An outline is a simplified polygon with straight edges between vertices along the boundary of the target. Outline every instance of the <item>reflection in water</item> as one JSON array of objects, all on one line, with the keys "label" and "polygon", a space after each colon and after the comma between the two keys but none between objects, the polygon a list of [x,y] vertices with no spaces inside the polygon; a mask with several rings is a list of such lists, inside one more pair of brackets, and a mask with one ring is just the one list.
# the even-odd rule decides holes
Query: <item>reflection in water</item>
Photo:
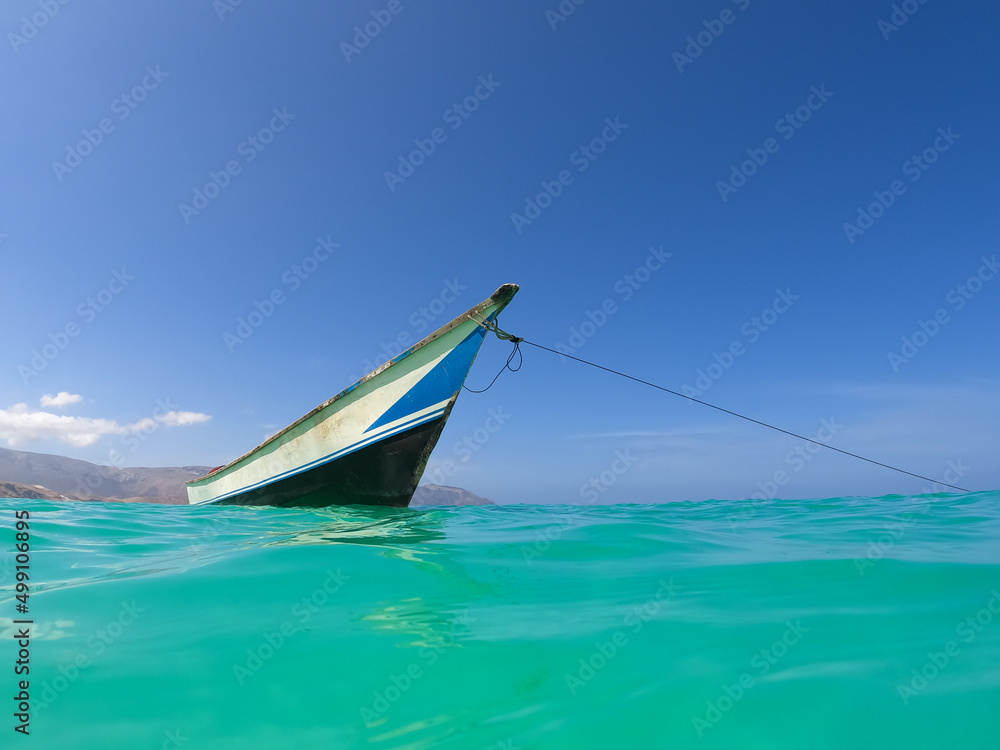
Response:
[{"label": "reflection in water", "polygon": [[258,551],[264,554],[276,548],[317,545],[344,545],[334,556],[357,571],[369,567],[363,556],[374,554],[401,566],[397,575],[409,583],[384,586],[382,580],[368,582],[380,595],[361,618],[376,634],[413,636],[405,645],[439,650],[456,647],[469,631],[470,616],[467,607],[457,610],[452,597],[439,598],[427,591],[463,591],[466,605],[478,605],[509,586],[503,575],[507,569],[479,569],[484,580],[477,579],[459,528],[467,516],[448,508],[423,509],[344,506],[316,509],[149,506],[112,507],[94,506],[84,518],[74,514],[80,511],[76,506],[53,512],[40,533],[49,537],[45,541],[47,549],[65,547],[64,534],[73,534],[77,544],[92,544],[86,554],[75,556],[71,568],[40,582],[40,590],[67,588],[102,581],[183,573],[231,559],[234,554]]},{"label": "reflection in water", "polygon": [[[290,509],[221,507],[209,518],[197,519],[211,525],[200,539],[199,557],[204,561],[222,550],[318,545],[340,545],[368,548],[387,560],[395,560],[440,582],[446,591],[465,590],[470,601],[478,601],[495,593],[496,584],[476,580],[460,560],[461,544],[447,544],[446,526],[455,514],[447,509],[388,508],[373,506],[337,506],[320,509]],[[414,587],[408,586],[396,595],[376,601],[369,613],[361,618],[373,631],[389,635],[410,635],[413,639],[402,645],[416,647],[429,658],[455,647],[469,630],[472,617],[467,609],[458,610],[432,597],[413,596]],[[381,587],[382,595],[398,593],[391,587]],[[416,590],[427,588],[417,584]]]},{"label": "reflection in water", "polygon": [[454,606],[435,606],[434,601],[419,597],[412,597],[379,604],[363,619],[371,625],[374,631],[381,631],[388,635],[399,634],[408,634],[414,637],[412,641],[400,645],[430,649],[439,654],[450,648],[460,647],[460,639],[468,634],[477,618],[467,609],[455,610]]},{"label": "reflection in water", "polygon": [[[445,527],[453,514],[446,509],[422,510],[357,506],[345,506],[304,513],[297,512],[289,519],[291,528],[274,528],[276,519],[271,519],[272,528],[262,542],[263,546],[333,544],[377,546],[382,556],[408,564],[442,582],[447,591],[464,590],[470,604],[495,594],[496,584],[479,580],[471,575],[465,565],[458,560],[461,546],[446,543]],[[459,646],[463,637],[468,634],[475,619],[468,609],[455,610],[452,598],[439,602],[432,597],[408,596],[410,588],[399,597],[379,601],[363,619],[375,631],[390,635],[408,634],[414,638],[405,645],[417,648],[427,659]]]},{"label": "reflection in water", "polygon": [[[439,511],[419,511],[407,508],[385,508],[374,506],[343,506],[316,511],[298,512],[288,518],[288,528],[271,529],[262,542],[262,546],[306,544],[356,544],[392,547],[396,545],[411,545],[444,539],[443,525],[446,517]],[[271,518],[271,527],[281,519]]]}]

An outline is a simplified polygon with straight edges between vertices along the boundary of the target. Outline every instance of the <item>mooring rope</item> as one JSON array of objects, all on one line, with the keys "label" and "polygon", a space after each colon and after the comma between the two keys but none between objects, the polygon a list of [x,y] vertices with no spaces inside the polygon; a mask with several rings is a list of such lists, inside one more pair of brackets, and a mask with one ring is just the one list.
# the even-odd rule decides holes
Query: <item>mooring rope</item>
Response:
[{"label": "mooring rope", "polygon": [[[505,364],[486,388],[479,390],[469,388],[463,384],[463,388],[468,391],[474,393],[483,393],[490,389],[504,371],[509,370],[512,372],[517,372],[523,364],[523,356],[520,350],[520,344],[524,339],[508,333],[499,328],[495,320],[481,320],[469,314],[471,318],[482,326],[488,331],[493,332],[496,336],[502,340],[507,340],[513,342],[514,346]],[[519,357],[517,367],[510,366],[515,356]]]},{"label": "mooring rope", "polygon": [[[486,388],[479,390],[469,388],[463,384],[463,388],[468,391],[474,393],[483,393],[491,388],[500,376],[506,370],[513,372],[517,372],[523,364],[523,356],[520,350],[520,343],[524,340],[516,337],[512,339],[514,346],[504,366],[497,374]],[[519,358],[518,364],[515,368],[510,366],[516,354]]]},{"label": "mooring rope", "polygon": [[[523,356],[520,351],[520,344],[523,343],[622,377],[753,423],[866,462],[939,485],[967,493],[972,491],[869,458],[796,433],[670,389],[614,369],[562,352],[508,333],[499,328],[495,320],[480,323],[500,338],[514,343],[514,348],[505,365],[487,388],[482,391],[469,391],[479,393],[489,389],[506,369],[516,372],[523,364]],[[516,353],[521,357],[517,368],[510,368],[509,365]]]}]

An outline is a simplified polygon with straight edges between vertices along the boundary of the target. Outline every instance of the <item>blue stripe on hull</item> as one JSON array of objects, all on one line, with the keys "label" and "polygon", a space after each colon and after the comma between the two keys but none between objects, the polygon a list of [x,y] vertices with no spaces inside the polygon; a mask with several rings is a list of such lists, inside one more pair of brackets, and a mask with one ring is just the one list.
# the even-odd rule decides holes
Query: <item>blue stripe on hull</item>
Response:
[{"label": "blue stripe on hull", "polygon": [[429,372],[374,422],[365,432],[370,431],[450,398],[460,389],[485,338],[486,328],[478,327],[449,353]]}]

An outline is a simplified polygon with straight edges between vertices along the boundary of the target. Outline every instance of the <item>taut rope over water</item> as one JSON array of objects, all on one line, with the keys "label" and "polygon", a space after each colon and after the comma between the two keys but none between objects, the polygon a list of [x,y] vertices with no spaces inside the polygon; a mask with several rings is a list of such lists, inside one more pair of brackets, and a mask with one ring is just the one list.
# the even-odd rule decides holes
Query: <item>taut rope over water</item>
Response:
[{"label": "taut rope over water", "polygon": [[[532,346],[625,378],[753,423],[866,462],[939,485],[967,493],[972,491],[966,489],[859,455],[750,417],[619,371],[593,362],[564,353],[508,333],[499,328],[495,321],[482,322],[477,320],[501,339],[514,342],[514,348],[505,365],[486,389],[471,392],[481,393],[489,389],[506,369],[516,372],[523,365],[523,356],[520,351],[521,342]],[[517,368],[511,368],[510,363],[516,354],[520,358]]]}]

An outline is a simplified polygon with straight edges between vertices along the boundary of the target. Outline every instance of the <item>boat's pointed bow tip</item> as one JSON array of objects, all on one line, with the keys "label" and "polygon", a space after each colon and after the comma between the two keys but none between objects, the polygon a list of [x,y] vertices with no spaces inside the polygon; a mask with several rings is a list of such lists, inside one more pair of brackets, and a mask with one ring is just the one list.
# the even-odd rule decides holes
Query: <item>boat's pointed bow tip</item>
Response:
[{"label": "boat's pointed bow tip", "polygon": [[508,283],[500,286],[496,292],[492,295],[491,299],[496,303],[505,307],[519,290],[519,284]]}]

